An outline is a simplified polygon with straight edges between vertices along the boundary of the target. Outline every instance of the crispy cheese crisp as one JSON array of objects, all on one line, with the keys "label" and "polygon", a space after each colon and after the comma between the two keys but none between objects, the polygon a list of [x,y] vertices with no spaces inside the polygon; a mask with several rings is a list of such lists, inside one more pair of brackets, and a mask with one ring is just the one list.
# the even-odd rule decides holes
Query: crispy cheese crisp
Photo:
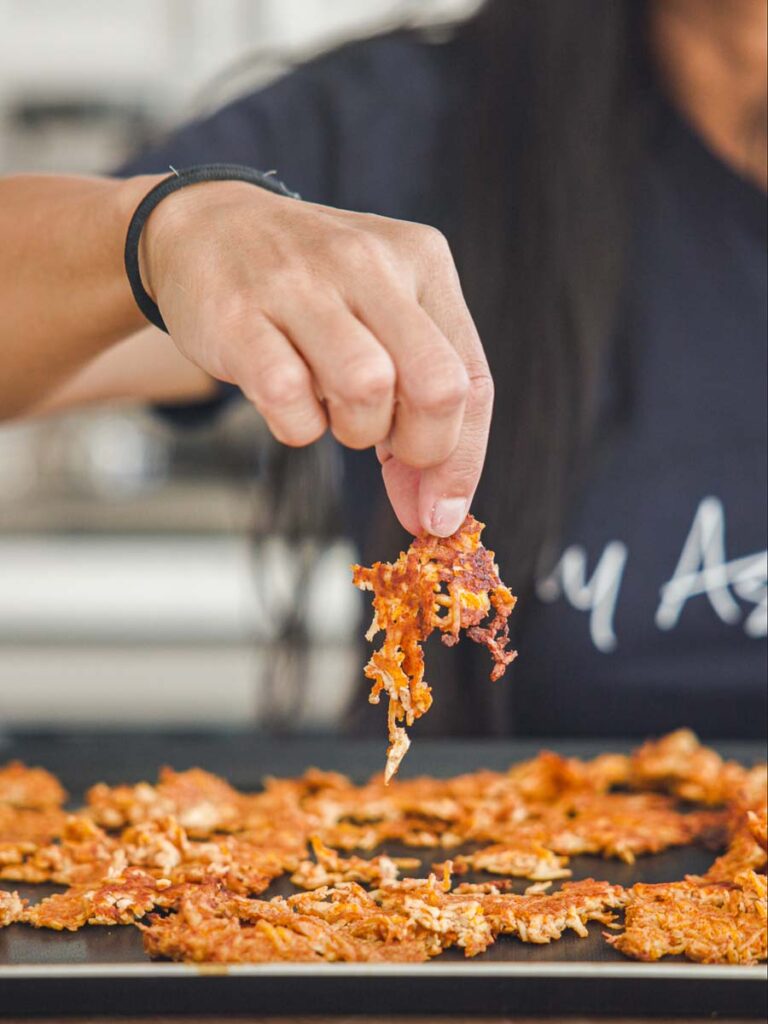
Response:
[{"label": "crispy cheese crisp", "polygon": [[707,881],[724,882],[731,881],[746,871],[765,871],[768,858],[766,851],[766,807],[759,814],[749,811],[735,818],[733,830],[728,847],[723,855],[716,859],[704,876]]},{"label": "crispy cheese crisp", "polygon": [[712,882],[692,877],[680,882],[635,886],[630,890],[624,930],[620,935],[606,936],[608,942],[625,955],[639,960],[654,961],[668,955],[682,955],[697,962],[753,965],[767,958],[768,917],[766,911],[766,876],[747,869],[731,882]]},{"label": "crispy cheese crisp", "polygon": [[170,880],[162,878],[158,879],[139,868],[134,867],[95,883],[88,883],[72,886],[66,892],[52,895],[26,910],[23,920],[37,928],[74,931],[86,925],[107,925],[130,924],[143,917],[156,906],[168,905],[173,900],[163,894],[172,887]]},{"label": "crispy cheese crisp", "polygon": [[29,767],[16,760],[0,767],[0,803],[8,804],[16,808],[43,810],[60,807],[68,796],[56,777],[41,767]]},{"label": "crispy cheese crisp", "polygon": [[98,824],[106,828],[116,828],[130,824],[138,824],[174,815],[190,835],[204,837],[215,831],[229,831],[238,826],[241,814],[242,798],[226,781],[198,768],[193,768],[180,773],[166,767],[161,770],[157,785],[141,782],[134,786],[109,787],[102,783],[91,788],[87,795],[89,812]]},{"label": "crispy cheese crisp", "polygon": [[[491,845],[473,854],[467,855],[459,855],[453,859],[453,869],[458,875],[470,871],[481,871],[511,877],[520,877],[537,881],[550,881],[571,876],[572,872],[565,866],[568,858],[559,856],[552,851],[534,842],[523,839],[516,843]],[[440,870],[444,865],[435,865],[435,870]]]},{"label": "crispy cheese crisp", "polygon": [[710,805],[725,804],[748,793],[748,799],[765,801],[765,774],[760,768],[752,773],[736,762],[723,760],[717,752],[701,744],[697,736],[690,729],[679,729],[659,739],[646,742],[634,754],[631,761],[630,783],[640,788],[661,788],[689,801]]},{"label": "crispy cheese crisp", "polygon": [[[35,844],[49,841],[59,835],[66,822],[67,816],[65,812],[57,808],[51,808],[44,810],[17,808],[10,804],[0,803],[0,851],[8,844],[30,843]],[[0,852],[0,864],[3,856]]]},{"label": "crispy cheese crisp", "polygon": [[9,892],[4,890],[0,890],[0,927],[7,926],[18,921],[22,920],[24,913],[27,901],[22,899],[16,892]]},{"label": "crispy cheese crisp", "polygon": [[4,855],[0,846],[0,878],[29,883],[51,882],[68,885],[98,880],[104,877],[117,859],[122,856],[121,864],[125,864],[125,859],[116,842],[89,819],[78,815],[71,815],[66,820],[56,842],[18,844],[16,857],[12,858],[8,847]]},{"label": "crispy cheese crisp", "polygon": [[393,858],[386,855],[381,855],[370,859],[358,857],[342,858],[337,851],[324,845],[319,837],[315,836],[310,840],[315,861],[305,860],[300,863],[291,878],[292,883],[306,890],[311,890],[344,882],[364,882],[370,884],[379,884],[397,880],[401,869],[412,870],[420,868],[420,860],[416,858]]},{"label": "crispy cheese crisp", "polygon": [[387,931],[387,920],[365,890],[353,883],[341,887],[287,900],[281,897],[266,901],[235,897],[220,886],[209,884],[189,891],[180,899],[177,912],[166,916],[153,915],[147,925],[139,925],[144,934],[144,946],[149,955],[194,962],[245,963],[285,961],[294,962],[342,961],[351,962],[420,962],[428,959],[429,953],[424,943],[406,934],[404,926]]},{"label": "crispy cheese crisp", "polygon": [[[447,539],[426,535],[416,538],[394,563],[377,562],[370,568],[353,566],[354,585],[373,592],[374,617],[366,638],[371,641],[380,630],[385,632],[384,643],[370,658],[364,674],[374,682],[369,700],[377,704],[383,691],[389,696],[388,723],[389,744],[384,781],[391,780],[411,744],[405,728],[427,712],[432,702],[431,689],[424,679],[424,657],[422,645],[436,628],[442,633],[442,642],[450,647],[458,642],[462,628],[476,642],[486,645],[493,659],[492,680],[498,680],[517,653],[507,649],[509,641],[508,619],[517,600],[500,579],[493,552],[486,549],[479,540],[484,526],[469,514],[458,531]],[[485,626],[480,624],[492,613],[492,620]]]}]

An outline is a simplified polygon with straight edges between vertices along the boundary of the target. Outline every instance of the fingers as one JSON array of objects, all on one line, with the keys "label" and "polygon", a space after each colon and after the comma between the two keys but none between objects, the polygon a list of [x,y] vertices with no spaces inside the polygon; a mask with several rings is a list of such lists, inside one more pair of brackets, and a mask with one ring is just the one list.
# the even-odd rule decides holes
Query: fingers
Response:
[{"label": "fingers", "polygon": [[[434,229],[306,204],[223,184],[188,191],[196,201],[182,219],[186,245],[176,245],[176,232],[157,234],[165,271],[157,298],[181,352],[215,377],[236,382],[258,408],[277,439],[291,445],[309,444],[330,425],[339,442],[357,449],[385,443],[390,456],[383,467],[385,482],[400,520],[410,530],[448,535],[460,525],[477,485],[485,453],[493,392],[482,347],[464,301],[448,244]],[[201,316],[192,299],[201,280],[205,296],[211,296],[210,275],[221,285]],[[159,243],[172,236],[174,245]]]},{"label": "fingers", "polygon": [[[447,536],[456,531],[466,516],[482,470],[492,410],[493,386],[481,343],[465,303],[449,250],[438,234],[418,228],[418,258],[411,258],[412,278],[383,259],[381,245],[351,246],[367,273],[355,276],[349,267],[332,278],[346,281],[343,289],[325,279],[322,273],[276,280],[270,289],[268,314],[246,331],[251,341],[236,345],[237,365],[228,371],[262,412],[276,437],[289,444],[308,444],[329,424],[339,442],[357,449],[385,443],[384,482],[398,518],[407,530]],[[347,253],[349,235],[334,253]]]},{"label": "fingers", "polygon": [[468,389],[461,423],[456,443],[445,459],[426,468],[420,477],[417,504],[419,521],[422,528],[438,536],[448,536],[459,528],[469,510],[484,464],[493,407],[494,386],[482,344],[462,294],[458,276],[446,245],[432,238],[436,271],[424,274],[420,298],[425,311],[443,334],[453,345],[467,375]]},{"label": "fingers", "polygon": [[378,446],[377,451],[387,494],[397,518],[405,529],[414,534],[424,531],[442,537],[449,536],[457,531],[467,515],[478,484],[486,449],[493,402],[493,383],[489,373],[482,370],[472,376],[460,441],[448,458],[436,466],[418,470],[403,463],[393,456],[387,445]]},{"label": "fingers", "polygon": [[417,229],[418,255],[416,262],[416,294],[390,281],[385,269],[379,272],[379,289],[359,299],[358,314],[390,355],[395,367],[397,401],[391,433],[379,451],[384,482],[394,510],[402,525],[411,532],[425,531],[440,536],[449,536],[461,526],[476,490],[484,462],[493,405],[493,383],[480,339],[463,297],[453,261],[443,238],[433,231]]},{"label": "fingers", "polygon": [[455,449],[460,437],[469,385],[468,375],[460,357],[450,341],[411,294],[399,289],[383,287],[375,294],[366,296],[361,304],[360,315],[390,354],[395,367],[397,379],[397,405],[388,446],[394,457],[403,464],[419,469],[441,463]]},{"label": "fingers", "polygon": [[236,382],[246,396],[259,410],[275,438],[285,444],[293,446],[307,445],[318,439],[327,429],[326,413],[317,397],[311,374],[305,362],[282,332],[266,318],[258,317],[251,321],[238,340],[228,347],[225,366],[227,377]]},{"label": "fingers", "polygon": [[382,475],[389,500],[398,519],[405,530],[415,535],[421,532],[422,528],[419,516],[418,505],[419,487],[422,471],[406,465],[390,455],[382,458]]},{"label": "fingers", "polygon": [[[422,471],[418,484],[417,517],[421,527],[438,536],[449,536],[459,528],[469,510],[481,473],[486,451],[493,401],[493,384],[489,373],[473,374],[459,442],[448,458],[440,464]],[[403,499],[398,493],[398,499],[403,503]]]},{"label": "fingers", "polygon": [[277,313],[284,328],[310,368],[320,394],[325,403],[333,434],[342,444],[355,449],[369,448],[384,440],[390,433],[395,395],[396,371],[392,358],[367,327],[356,318],[340,298],[316,293],[304,302],[292,302],[287,310]]}]

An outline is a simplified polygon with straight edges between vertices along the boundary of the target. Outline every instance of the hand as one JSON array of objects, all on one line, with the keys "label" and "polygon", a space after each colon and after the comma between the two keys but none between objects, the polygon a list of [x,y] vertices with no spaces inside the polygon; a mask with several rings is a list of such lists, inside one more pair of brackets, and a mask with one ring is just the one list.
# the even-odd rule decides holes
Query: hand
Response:
[{"label": "hand", "polygon": [[329,426],[340,443],[359,450],[376,445],[387,491],[398,519],[407,530],[447,536],[458,528],[470,507],[484,461],[493,400],[493,384],[479,337],[463,298],[456,270],[446,240],[435,229],[374,216],[346,212],[281,197],[239,181],[197,185],[168,196],[151,215],[143,233],[141,254],[143,282],[157,302],[174,341],[187,357],[217,379],[235,383],[261,412],[274,436],[286,445],[303,446],[319,438]]}]

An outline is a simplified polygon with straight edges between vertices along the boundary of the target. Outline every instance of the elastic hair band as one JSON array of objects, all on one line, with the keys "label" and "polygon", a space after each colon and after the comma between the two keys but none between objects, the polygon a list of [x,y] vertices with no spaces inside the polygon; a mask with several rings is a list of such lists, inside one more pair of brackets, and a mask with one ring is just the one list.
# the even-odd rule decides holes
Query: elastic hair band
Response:
[{"label": "elastic hair band", "polygon": [[132,292],[139,309],[150,322],[168,334],[168,330],[157,305],[147,292],[141,279],[139,263],[139,244],[142,232],[148,218],[160,202],[172,193],[185,187],[203,182],[233,180],[247,182],[282,196],[299,200],[300,195],[288,189],[272,172],[261,172],[250,167],[233,164],[208,164],[177,171],[172,167],[173,173],[155,186],[140,202],[131,219],[126,236],[124,255],[125,268]]}]

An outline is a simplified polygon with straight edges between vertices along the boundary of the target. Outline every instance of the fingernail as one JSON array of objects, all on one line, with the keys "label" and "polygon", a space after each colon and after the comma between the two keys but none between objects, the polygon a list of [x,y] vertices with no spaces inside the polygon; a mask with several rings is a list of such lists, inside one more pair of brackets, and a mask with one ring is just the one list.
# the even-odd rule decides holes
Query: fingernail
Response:
[{"label": "fingernail", "polygon": [[431,531],[435,536],[447,537],[456,532],[462,524],[467,512],[467,500],[463,498],[440,498],[433,507],[431,518]]}]

